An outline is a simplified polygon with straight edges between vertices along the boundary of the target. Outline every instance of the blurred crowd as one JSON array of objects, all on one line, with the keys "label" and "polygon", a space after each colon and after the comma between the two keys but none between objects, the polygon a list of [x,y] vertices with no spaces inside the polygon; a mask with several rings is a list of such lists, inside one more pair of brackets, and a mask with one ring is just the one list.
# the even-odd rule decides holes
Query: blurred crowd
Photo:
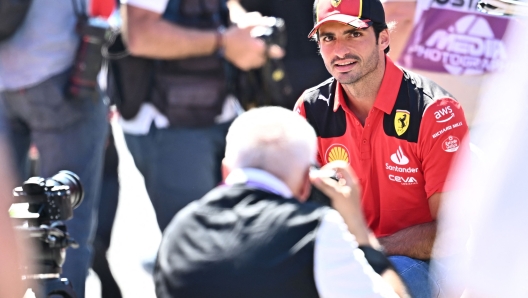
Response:
[{"label": "blurred crowd", "polygon": [[[120,193],[119,158],[113,133],[121,132],[137,169],[141,174],[163,238],[152,274],[159,297],[526,297],[525,223],[524,184],[528,92],[526,78],[526,3],[521,1],[411,0],[24,0],[0,2],[0,197],[5,212],[0,218],[0,297],[44,297],[52,293],[70,297],[63,289],[83,298],[90,267],[100,277],[102,298],[124,296],[107,260]],[[58,203],[49,199],[59,191],[47,180],[62,170],[69,170],[81,181],[83,198],[70,217],[64,209],[46,221]],[[74,244],[57,241],[57,234],[28,237],[20,229],[54,227],[62,219]],[[20,200],[28,200],[31,212],[40,214],[41,221],[17,215]],[[25,195],[14,198],[11,190],[24,184]],[[54,254],[35,258],[52,247]],[[317,201],[315,194],[319,193],[328,201]]]}]

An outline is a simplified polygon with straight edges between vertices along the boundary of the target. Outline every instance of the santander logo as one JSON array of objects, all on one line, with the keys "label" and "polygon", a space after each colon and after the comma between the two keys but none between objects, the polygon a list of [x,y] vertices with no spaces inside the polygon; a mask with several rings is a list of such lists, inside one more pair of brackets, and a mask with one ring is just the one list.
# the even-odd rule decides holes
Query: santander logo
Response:
[{"label": "santander logo", "polygon": [[394,154],[391,155],[391,159],[395,164],[400,165],[405,165],[409,163],[409,159],[405,156],[401,147],[400,145],[398,149]]}]

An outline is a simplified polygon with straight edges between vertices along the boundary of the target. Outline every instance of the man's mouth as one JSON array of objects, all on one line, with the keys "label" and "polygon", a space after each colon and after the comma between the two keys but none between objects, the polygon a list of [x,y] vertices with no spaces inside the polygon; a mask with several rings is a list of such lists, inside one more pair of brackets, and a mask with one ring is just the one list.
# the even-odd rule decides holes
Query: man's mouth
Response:
[{"label": "man's mouth", "polygon": [[355,61],[344,61],[342,62],[336,62],[334,65],[335,69],[341,72],[346,72],[351,70],[357,62]]}]

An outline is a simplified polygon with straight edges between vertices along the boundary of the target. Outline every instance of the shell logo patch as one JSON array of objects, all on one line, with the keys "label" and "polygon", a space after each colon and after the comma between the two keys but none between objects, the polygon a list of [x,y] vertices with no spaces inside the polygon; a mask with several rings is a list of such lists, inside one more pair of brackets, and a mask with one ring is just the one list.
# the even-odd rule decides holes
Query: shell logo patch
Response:
[{"label": "shell logo patch", "polygon": [[344,146],[340,144],[334,144],[328,148],[326,154],[326,158],[327,163],[338,160],[346,161],[348,164],[349,160],[349,154],[348,149]]},{"label": "shell logo patch", "polygon": [[338,7],[341,2],[341,0],[331,0],[331,5],[334,7]]},{"label": "shell logo patch", "polygon": [[400,136],[407,131],[408,127],[409,127],[410,117],[410,112],[406,110],[396,110],[396,114],[394,120],[394,125],[397,135]]}]

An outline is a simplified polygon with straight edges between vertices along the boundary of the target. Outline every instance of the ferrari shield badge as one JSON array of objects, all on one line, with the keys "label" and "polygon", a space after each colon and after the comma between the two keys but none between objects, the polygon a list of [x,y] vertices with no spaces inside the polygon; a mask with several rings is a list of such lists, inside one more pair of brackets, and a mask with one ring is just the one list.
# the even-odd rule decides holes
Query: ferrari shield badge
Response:
[{"label": "ferrari shield badge", "polygon": [[394,124],[397,135],[400,136],[406,132],[408,128],[410,120],[410,115],[409,111],[403,110],[396,110],[396,114],[394,120]]},{"label": "ferrari shield badge", "polygon": [[331,3],[333,7],[335,7],[339,6],[339,5],[341,2],[341,0],[331,0]]}]

